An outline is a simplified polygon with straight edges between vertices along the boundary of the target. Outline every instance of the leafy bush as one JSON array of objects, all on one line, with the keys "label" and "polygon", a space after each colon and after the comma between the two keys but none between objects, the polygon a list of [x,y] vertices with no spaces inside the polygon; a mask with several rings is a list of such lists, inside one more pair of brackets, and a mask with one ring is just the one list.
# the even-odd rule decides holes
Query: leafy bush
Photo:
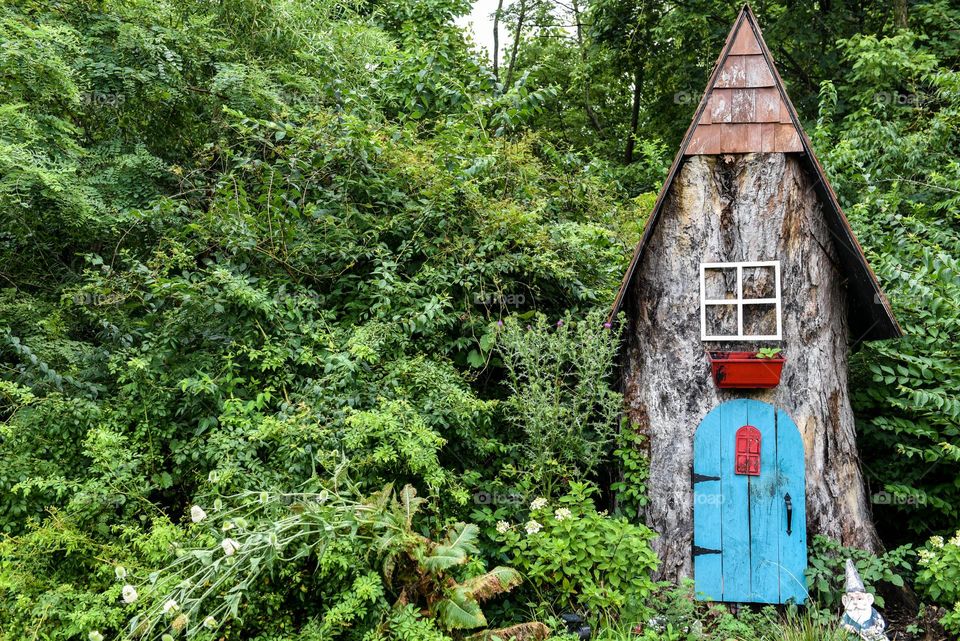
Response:
[{"label": "leafy bush", "polygon": [[877,607],[883,607],[885,599],[876,591],[879,584],[886,583],[899,588],[905,586],[904,575],[911,573],[912,567],[909,559],[915,555],[910,545],[900,547],[877,556],[867,551],[856,548],[845,547],[836,541],[824,536],[815,535],[810,547],[807,575],[807,584],[814,603],[820,608],[826,611],[824,617],[833,617],[841,606],[841,598],[845,591],[845,567],[846,559],[852,559],[866,587],[874,596]]},{"label": "leafy bush", "polygon": [[931,537],[926,544],[919,552],[919,569],[917,575],[917,584],[934,602],[943,604],[951,608],[940,622],[947,631],[960,635],[960,529],[947,542],[940,536]]},{"label": "leafy bush", "polygon": [[590,496],[594,489],[585,484],[571,483],[571,492],[551,502],[539,497],[531,503],[526,522],[515,523],[501,522],[497,527],[501,550],[536,591],[537,598],[555,608],[586,610],[599,620],[604,616],[613,617],[624,608],[636,607],[653,592],[654,586],[651,575],[657,566],[658,561],[648,542],[657,535],[647,527],[631,523],[626,519],[597,512]]},{"label": "leafy bush", "polygon": [[502,357],[508,385],[512,393],[505,403],[508,419],[522,429],[524,435],[522,469],[530,475],[546,495],[550,496],[560,479],[583,480],[596,470],[613,438],[622,405],[622,396],[611,389],[608,380],[617,348],[617,340],[605,322],[602,310],[596,310],[575,321],[567,314],[551,329],[542,314],[526,324],[521,318],[511,317],[506,320],[497,337],[498,352]]}]

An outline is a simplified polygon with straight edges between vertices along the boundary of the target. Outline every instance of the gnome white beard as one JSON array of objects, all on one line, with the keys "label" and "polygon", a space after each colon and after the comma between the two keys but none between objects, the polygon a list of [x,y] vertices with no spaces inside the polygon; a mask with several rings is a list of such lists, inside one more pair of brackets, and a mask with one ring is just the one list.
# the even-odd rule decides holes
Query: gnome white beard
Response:
[{"label": "gnome white beard", "polygon": [[843,596],[842,600],[845,607],[845,610],[849,617],[861,625],[870,618],[872,613],[873,597],[868,593],[850,593]]}]

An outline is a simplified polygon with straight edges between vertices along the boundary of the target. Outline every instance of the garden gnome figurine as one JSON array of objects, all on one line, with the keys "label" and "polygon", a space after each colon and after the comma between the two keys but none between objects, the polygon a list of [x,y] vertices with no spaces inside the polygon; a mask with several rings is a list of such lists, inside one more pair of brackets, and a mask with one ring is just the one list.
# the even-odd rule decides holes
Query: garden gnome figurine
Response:
[{"label": "garden gnome figurine", "polygon": [[881,615],[873,608],[874,596],[867,592],[852,560],[847,558],[846,565],[845,593],[842,599],[844,613],[841,621],[844,628],[851,632],[858,634],[861,638],[867,641],[889,641],[884,632],[886,625]]}]

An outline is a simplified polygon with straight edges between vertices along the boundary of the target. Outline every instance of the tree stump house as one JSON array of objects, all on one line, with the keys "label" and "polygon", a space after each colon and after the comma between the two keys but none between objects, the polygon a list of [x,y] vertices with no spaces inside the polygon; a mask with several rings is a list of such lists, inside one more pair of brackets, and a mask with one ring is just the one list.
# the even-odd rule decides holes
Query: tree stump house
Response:
[{"label": "tree stump house", "polygon": [[657,199],[616,298],[611,318],[624,314],[620,377],[629,419],[646,438],[650,458],[649,499],[643,518],[661,534],[655,545],[662,561],[661,578],[693,576],[699,598],[718,601],[771,603],[804,602],[807,534],[825,534],[846,544],[874,550],[878,545],[860,469],[847,378],[851,344],[901,336],[900,328],[804,132],[751,10],[745,6],[737,17]]}]

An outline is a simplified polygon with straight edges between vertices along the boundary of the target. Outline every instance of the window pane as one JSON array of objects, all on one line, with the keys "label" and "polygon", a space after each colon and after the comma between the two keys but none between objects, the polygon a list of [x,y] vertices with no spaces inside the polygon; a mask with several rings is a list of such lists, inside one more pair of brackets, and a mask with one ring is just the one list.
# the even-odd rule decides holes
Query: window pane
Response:
[{"label": "window pane", "polygon": [[705,297],[709,300],[713,300],[736,299],[737,295],[737,268],[706,268],[704,276],[705,282]]},{"label": "window pane", "polygon": [[735,336],[738,334],[737,311],[736,305],[706,305],[705,309],[706,315],[706,336]]},{"label": "window pane", "polygon": [[777,325],[776,304],[745,304],[743,307],[743,330],[745,336],[771,336],[777,334]]},{"label": "window pane", "polygon": [[761,267],[743,267],[743,299],[770,298],[775,298],[776,294],[775,287],[776,283],[775,276],[775,268],[772,266],[765,266]]}]

